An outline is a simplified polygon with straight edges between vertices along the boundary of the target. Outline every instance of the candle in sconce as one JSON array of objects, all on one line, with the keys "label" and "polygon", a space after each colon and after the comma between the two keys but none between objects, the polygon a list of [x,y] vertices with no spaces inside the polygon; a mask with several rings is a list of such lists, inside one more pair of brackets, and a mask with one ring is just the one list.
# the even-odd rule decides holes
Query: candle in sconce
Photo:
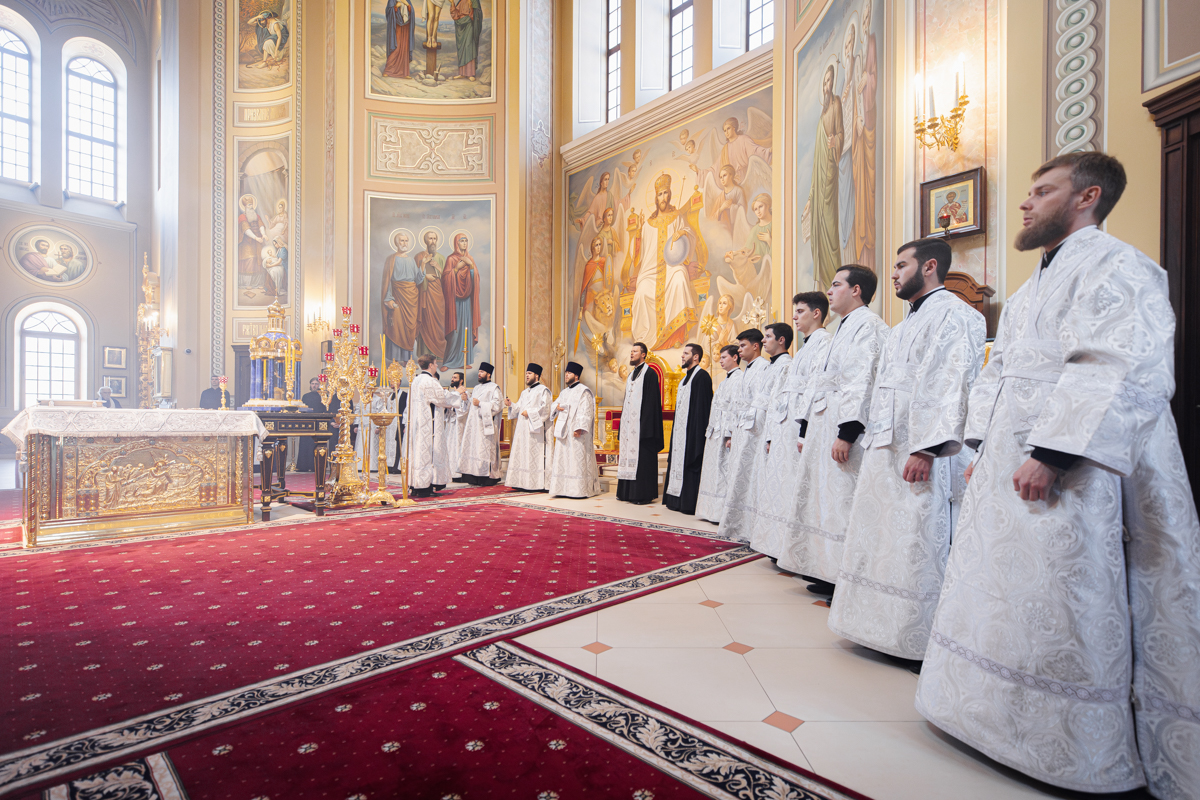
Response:
[{"label": "candle in sconce", "polygon": [[928,108],[927,112],[930,119],[935,119],[937,118],[934,94],[933,86],[930,86],[928,92]]}]

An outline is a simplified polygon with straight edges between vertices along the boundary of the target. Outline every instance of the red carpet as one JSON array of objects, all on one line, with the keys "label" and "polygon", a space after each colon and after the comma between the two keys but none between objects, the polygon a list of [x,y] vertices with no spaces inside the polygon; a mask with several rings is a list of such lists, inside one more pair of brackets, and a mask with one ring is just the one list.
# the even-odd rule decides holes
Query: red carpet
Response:
[{"label": "red carpet", "polygon": [[22,489],[2,489],[0,492],[0,522],[13,520],[21,518],[22,514]]},{"label": "red carpet", "polygon": [[483,503],[315,522],[65,550],[0,552],[9,579],[0,586],[0,647],[14,666],[0,690],[0,752],[11,752],[264,681],[505,612],[700,557],[730,552],[731,543],[663,530],[615,524],[600,518]]}]

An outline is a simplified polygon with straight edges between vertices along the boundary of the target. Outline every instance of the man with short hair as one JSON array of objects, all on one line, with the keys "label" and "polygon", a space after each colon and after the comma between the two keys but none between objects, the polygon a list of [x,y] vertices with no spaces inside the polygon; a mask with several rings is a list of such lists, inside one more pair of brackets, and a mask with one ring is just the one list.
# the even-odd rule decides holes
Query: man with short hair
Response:
[{"label": "man with short hair", "polygon": [[[720,523],[720,536],[748,543],[758,523],[759,487],[766,478],[764,471],[771,436],[777,435],[776,428],[768,418],[768,409],[772,408],[776,387],[786,376],[792,361],[789,351],[793,337],[792,326],[777,322],[768,325],[764,334],[760,334],[765,359],[751,359],[760,366],[746,371],[741,386],[742,403],[731,452],[729,483],[725,506]],[[758,331],[745,331],[739,335],[739,345],[745,334]],[[747,354],[739,349],[743,357]]]},{"label": "man with short hair", "polygon": [[465,391],[460,394],[468,404],[468,413],[463,430],[458,468],[464,482],[479,486],[492,486],[500,481],[500,457],[501,413],[503,398],[499,389],[492,381],[494,366],[487,362],[481,362],[478,372],[478,382],[467,401]]},{"label": "man with short hair", "polygon": [[228,391],[220,387],[219,382],[219,376],[213,375],[210,379],[210,388],[203,390],[200,397],[199,404],[199,408],[204,409],[219,409],[221,406],[221,401],[222,395],[224,395],[226,408],[233,409],[233,401],[231,396]]},{"label": "man with short hair", "polygon": [[713,395],[711,376],[700,365],[704,350],[699,344],[689,343],[681,351],[681,369],[686,373],[677,392],[673,426],[663,493],[663,506],[687,514],[695,514],[704,455],[705,435],[708,427]]},{"label": "man with short hair", "polygon": [[548,483],[547,471],[549,467],[551,440],[547,433],[547,424],[551,414],[552,398],[550,389],[539,382],[544,368],[532,362],[527,365],[525,376],[525,387],[515,404],[506,397],[503,402],[510,419],[516,419],[516,424],[513,433],[505,483],[510,488],[532,491],[546,491]]},{"label": "man with short hair", "polygon": [[810,579],[812,592],[831,595],[840,568],[844,538],[864,450],[858,442],[865,429],[880,352],[889,330],[887,324],[867,306],[874,295],[878,281],[872,271],[856,264],[839,268],[828,291],[831,312],[842,316],[837,330],[815,366],[798,413],[802,445],[791,511],[798,524],[789,533],[777,561],[780,567]]},{"label": "man with short hair", "polygon": [[708,427],[705,432],[704,456],[695,514],[698,518],[719,524],[725,504],[730,449],[725,446],[726,439],[731,436],[740,410],[738,403],[743,375],[739,367],[738,345],[730,344],[720,349],[719,364],[727,375],[717,388],[711,407]]},{"label": "man with short hair", "polygon": [[598,466],[595,458],[594,431],[596,409],[594,393],[580,380],[583,370],[581,363],[570,361],[564,372],[565,387],[555,401],[552,422],[553,450],[548,489],[550,495],[583,498],[595,496],[601,492]]},{"label": "man with short hair", "polygon": [[898,298],[910,304],[909,315],[888,333],[873,387],[867,430],[861,442],[865,451],[852,506],[828,625],[835,633],[863,645],[902,659],[923,660],[951,540],[951,505],[952,459],[961,449],[969,394],[983,360],[987,324],[980,313],[944,288],[943,281],[951,266],[952,251],[945,239],[920,239],[901,246],[891,277]]},{"label": "man with short hair", "polygon": [[619,432],[618,475],[617,499],[641,505],[650,503],[658,497],[658,453],[664,448],[661,397],[658,375],[646,362],[649,350],[643,342],[635,342],[631,347],[629,363],[633,369],[626,381]]},{"label": "man with short hair", "polygon": [[465,389],[465,376],[463,372],[457,371],[451,375],[449,390],[460,398],[460,403],[447,418],[447,434],[449,453],[449,462],[452,467],[452,479],[461,477],[458,467],[461,454],[462,438],[469,405],[464,397]]},{"label": "man with short hair", "polygon": [[408,448],[409,468],[409,485],[414,497],[427,497],[444,488],[450,482],[452,466],[449,462],[449,447],[445,432],[446,415],[441,411],[455,408],[461,401],[459,397],[445,390],[438,381],[437,359],[429,354],[422,354],[417,360],[421,370],[414,378],[409,390],[409,402],[406,411],[406,434],[409,439],[404,446]]},{"label": "man with short hair", "polygon": [[829,305],[828,298],[824,293],[814,291],[796,294],[793,299],[793,324],[803,344],[793,359],[785,377],[781,378],[772,401],[768,423],[772,432],[766,456],[762,479],[756,488],[759,494],[758,509],[758,524],[754,527],[750,541],[754,549],[775,559],[779,558],[783,545],[798,524],[798,520],[792,516],[790,502],[780,502],[780,498],[790,499],[795,496],[801,451],[791,444],[798,440],[802,402],[815,365],[821,359],[832,337],[824,326],[828,319]]},{"label": "man with short hair", "polygon": [[1119,161],[1101,152],[1077,152],[1052,159],[1035,172],[1016,249],[1042,249],[1041,265],[1004,305],[990,358],[971,390],[964,441],[976,451],[917,690],[916,708],[927,720],[1006,765],[1053,785],[1094,793],[1127,791],[1147,784],[1154,798],[1195,798],[1200,784],[1200,674],[1200,526],[1169,403],[1174,387],[1174,320],[1165,271],[1137,249],[1098,229],[1125,189],[1125,172]]}]

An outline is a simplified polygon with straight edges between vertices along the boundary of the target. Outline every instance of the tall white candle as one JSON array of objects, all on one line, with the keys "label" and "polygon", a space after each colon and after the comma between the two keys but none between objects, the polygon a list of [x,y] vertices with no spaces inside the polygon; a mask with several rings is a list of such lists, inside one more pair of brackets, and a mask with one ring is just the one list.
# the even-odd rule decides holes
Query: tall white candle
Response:
[{"label": "tall white candle", "polygon": [[930,85],[928,92],[928,117],[932,119],[937,118],[933,87]]}]

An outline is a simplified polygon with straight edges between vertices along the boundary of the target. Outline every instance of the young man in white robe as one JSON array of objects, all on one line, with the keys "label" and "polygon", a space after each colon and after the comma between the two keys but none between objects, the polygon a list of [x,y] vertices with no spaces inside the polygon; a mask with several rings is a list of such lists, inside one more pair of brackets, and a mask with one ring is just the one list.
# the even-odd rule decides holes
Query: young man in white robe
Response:
[{"label": "young man in white robe", "polygon": [[494,366],[487,362],[481,362],[478,374],[478,382],[471,392],[462,436],[458,468],[463,482],[479,486],[492,486],[500,481],[500,455],[501,415],[503,400],[500,390],[492,380]]},{"label": "young man in white robe", "polygon": [[[776,434],[776,428],[767,417],[776,388],[785,377],[792,360],[789,351],[793,337],[792,327],[784,323],[771,323],[761,335],[763,355],[752,359],[741,384],[742,399],[739,417],[732,437],[728,487],[719,533],[722,537],[738,541],[749,542],[758,523],[759,487],[764,478],[764,471],[770,437]],[[741,348],[744,335],[759,332],[751,330],[739,334],[739,352],[745,360],[749,352]]]},{"label": "young man in white robe", "polygon": [[795,521],[781,550],[777,565],[812,581],[810,591],[831,596],[841,563],[843,544],[864,451],[859,439],[865,431],[879,357],[890,328],[868,305],[874,295],[878,280],[872,271],[856,264],[839,268],[828,291],[831,311],[843,318],[814,369],[799,411],[802,444],[791,511]]},{"label": "young man in white robe", "polygon": [[828,625],[838,635],[894,657],[916,661],[924,658],[951,540],[951,498],[953,458],[962,448],[968,396],[983,361],[987,325],[981,313],[945,289],[943,282],[951,266],[952,250],[944,239],[920,239],[900,247],[891,278],[898,298],[909,303],[909,313],[888,335],[877,370],[867,428],[863,441],[864,455],[853,502]]},{"label": "young man in white robe", "polygon": [[705,436],[704,458],[697,500],[696,513],[697,518],[719,524],[725,505],[728,471],[731,449],[726,446],[726,440],[731,437],[740,411],[740,396],[743,374],[739,366],[738,345],[730,344],[722,348],[719,355],[719,365],[727,374],[715,392]]},{"label": "young man in white robe", "polygon": [[594,393],[580,380],[583,370],[582,365],[572,361],[567,364],[564,373],[565,386],[554,403],[551,421],[551,431],[553,450],[548,489],[551,496],[585,498],[597,495],[601,490],[598,465],[595,458],[594,435],[596,408]]},{"label": "young man in white robe", "polygon": [[452,468],[451,479],[462,477],[458,469],[461,453],[461,445],[463,432],[469,404],[465,396],[465,375],[461,372],[454,372],[451,377],[449,390],[461,398],[461,403],[447,416],[446,425],[446,435],[449,451],[449,463]]},{"label": "young man in white robe", "polygon": [[409,461],[409,486],[413,497],[427,497],[444,488],[452,480],[448,441],[445,435],[445,409],[455,409],[461,401],[460,397],[441,386],[438,380],[436,358],[428,353],[417,358],[421,371],[413,379],[406,408],[406,441],[402,444],[407,450]]},{"label": "young man in white robe", "polygon": [[505,485],[511,488],[532,491],[545,491],[548,486],[547,473],[550,461],[552,441],[547,426],[552,410],[552,397],[550,389],[540,382],[543,369],[540,365],[531,362],[527,366],[525,377],[526,386],[515,404],[508,397],[503,401],[509,417],[516,420],[505,481]]},{"label": "young man in white robe", "polygon": [[1147,256],[1098,228],[1126,186],[1124,168],[1102,152],[1061,155],[1035,171],[1015,249],[1042,251],[1041,263],[1004,306],[991,356],[971,392],[964,441],[976,450],[917,691],[916,708],[927,720],[997,760],[1046,783],[1086,792],[1124,792],[1145,785],[1156,798],[1200,798],[1200,525],[1169,402],[1174,391],[1174,321],[1165,272]]},{"label": "young man in white robe", "polygon": [[815,364],[822,357],[832,336],[824,327],[828,319],[829,303],[826,294],[814,291],[797,294],[793,299],[793,323],[802,343],[791,363],[786,378],[780,380],[771,408],[768,423],[773,429],[772,440],[768,447],[763,475],[757,488],[759,494],[757,523],[752,532],[750,543],[754,549],[775,559],[779,558],[784,542],[793,531],[792,526],[798,521],[791,514],[790,499],[795,496],[801,449],[797,444],[800,422],[799,417],[805,392]]}]

